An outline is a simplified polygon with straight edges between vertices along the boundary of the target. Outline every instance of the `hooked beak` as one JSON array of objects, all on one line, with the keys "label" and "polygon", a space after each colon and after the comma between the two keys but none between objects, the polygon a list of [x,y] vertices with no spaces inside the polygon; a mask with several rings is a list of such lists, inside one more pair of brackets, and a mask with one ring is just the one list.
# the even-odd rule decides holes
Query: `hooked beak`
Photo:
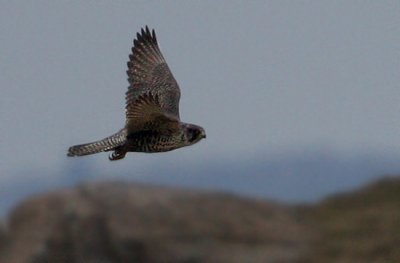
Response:
[{"label": "hooked beak", "polygon": [[202,130],[201,134],[201,138],[206,138],[206,134],[204,130]]}]

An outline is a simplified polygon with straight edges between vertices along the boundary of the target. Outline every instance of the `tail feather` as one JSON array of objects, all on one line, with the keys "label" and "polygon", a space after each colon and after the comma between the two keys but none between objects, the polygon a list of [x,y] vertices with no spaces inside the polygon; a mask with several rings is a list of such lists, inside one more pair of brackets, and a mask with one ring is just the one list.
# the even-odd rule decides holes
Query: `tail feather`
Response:
[{"label": "tail feather", "polygon": [[114,150],[115,148],[120,146],[124,144],[126,140],[126,129],[123,129],[118,132],[108,137],[98,141],[84,144],[78,145],[73,146],[68,149],[68,156],[81,156],[93,154],[106,151]]}]

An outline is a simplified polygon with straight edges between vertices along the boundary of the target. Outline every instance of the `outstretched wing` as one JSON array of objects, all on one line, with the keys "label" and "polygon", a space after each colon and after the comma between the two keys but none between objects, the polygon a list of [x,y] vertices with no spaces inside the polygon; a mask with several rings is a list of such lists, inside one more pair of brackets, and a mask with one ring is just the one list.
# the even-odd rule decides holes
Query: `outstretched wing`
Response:
[{"label": "outstretched wing", "polygon": [[[154,30],[150,31],[146,25],[146,28],[141,30],[141,33],[137,33],[137,37],[134,41],[134,45],[132,49],[132,53],[129,57],[127,74],[130,85],[126,94],[126,118],[128,130],[138,130],[155,121],[158,122],[160,117],[165,116],[160,119],[179,121],[179,106],[180,92],[179,87],[170,70],[158,46],[156,35]],[[151,118],[158,117],[157,121]]]}]

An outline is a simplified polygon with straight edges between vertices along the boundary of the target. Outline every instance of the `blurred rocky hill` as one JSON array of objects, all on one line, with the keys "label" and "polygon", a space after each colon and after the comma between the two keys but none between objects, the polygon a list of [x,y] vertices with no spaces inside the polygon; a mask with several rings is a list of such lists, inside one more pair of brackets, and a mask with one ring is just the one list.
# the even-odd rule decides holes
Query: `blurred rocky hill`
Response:
[{"label": "blurred rocky hill", "polygon": [[227,194],[112,182],[94,183],[32,197],[15,208],[7,220],[7,228],[0,228],[0,263],[114,263],[137,262],[166,263],[234,262],[367,262],[400,262],[400,253],[398,247],[400,243],[400,179],[387,179],[355,192],[330,198],[315,206],[291,207],[267,201],[250,199]]},{"label": "blurred rocky hill", "polygon": [[26,201],[14,210],[9,219],[9,231],[11,238],[7,245],[3,247],[2,263],[40,263],[45,262],[72,263],[172,262],[290,262],[302,252],[308,236],[306,228],[297,221],[292,209],[264,201],[241,198],[231,195],[118,183],[96,183],[38,196]]}]

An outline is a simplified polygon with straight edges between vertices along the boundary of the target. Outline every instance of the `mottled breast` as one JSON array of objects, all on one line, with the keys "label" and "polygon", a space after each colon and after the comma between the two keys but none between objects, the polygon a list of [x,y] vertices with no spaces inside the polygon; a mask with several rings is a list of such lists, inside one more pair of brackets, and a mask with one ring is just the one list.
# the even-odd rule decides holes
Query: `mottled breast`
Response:
[{"label": "mottled breast", "polygon": [[138,132],[132,133],[127,136],[127,145],[128,151],[133,152],[146,152],[150,153],[155,152],[161,152],[170,151],[182,147],[182,136],[179,134],[162,134],[156,131],[142,131]]}]

